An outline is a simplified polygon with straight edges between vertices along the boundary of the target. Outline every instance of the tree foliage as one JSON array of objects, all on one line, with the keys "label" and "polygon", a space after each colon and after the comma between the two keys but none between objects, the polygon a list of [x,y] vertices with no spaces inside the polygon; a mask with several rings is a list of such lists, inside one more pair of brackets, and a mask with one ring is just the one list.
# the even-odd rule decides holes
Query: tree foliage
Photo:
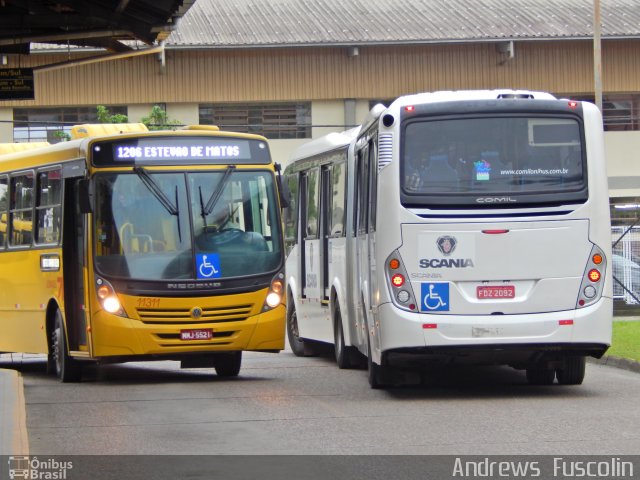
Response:
[{"label": "tree foliage", "polygon": [[102,105],[97,105],[97,119],[98,123],[127,123],[128,119],[127,115],[119,114],[111,114],[106,107]]},{"label": "tree foliage", "polygon": [[177,126],[183,125],[181,121],[174,119],[170,119],[164,109],[157,105],[153,106],[149,115],[142,118],[141,122],[146,125],[149,130],[161,130],[170,129],[175,130]]}]

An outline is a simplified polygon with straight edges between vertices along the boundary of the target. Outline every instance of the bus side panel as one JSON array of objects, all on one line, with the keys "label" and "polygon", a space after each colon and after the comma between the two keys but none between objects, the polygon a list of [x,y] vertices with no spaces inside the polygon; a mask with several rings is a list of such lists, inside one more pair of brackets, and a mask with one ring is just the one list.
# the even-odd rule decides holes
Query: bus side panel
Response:
[{"label": "bus side panel", "polygon": [[48,349],[46,333],[46,311],[49,300],[60,296],[62,287],[62,272],[42,272],[40,268],[40,257],[42,253],[60,254],[59,250],[28,250],[22,251],[4,252],[3,257],[3,263],[0,272],[0,323],[2,327],[2,335],[0,335],[0,351],[9,352],[40,353],[48,353]]}]

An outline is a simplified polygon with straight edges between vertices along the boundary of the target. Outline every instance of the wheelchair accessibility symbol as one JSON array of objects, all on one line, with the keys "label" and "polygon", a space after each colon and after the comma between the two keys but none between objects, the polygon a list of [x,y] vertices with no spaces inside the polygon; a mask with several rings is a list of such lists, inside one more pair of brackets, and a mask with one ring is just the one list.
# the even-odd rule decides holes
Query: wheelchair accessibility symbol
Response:
[{"label": "wheelchair accessibility symbol", "polygon": [[220,261],[218,254],[196,254],[197,272],[197,278],[203,279],[214,278],[218,278],[221,276]]},{"label": "wheelchair accessibility symbol", "polygon": [[421,283],[421,311],[449,311],[449,283]]}]

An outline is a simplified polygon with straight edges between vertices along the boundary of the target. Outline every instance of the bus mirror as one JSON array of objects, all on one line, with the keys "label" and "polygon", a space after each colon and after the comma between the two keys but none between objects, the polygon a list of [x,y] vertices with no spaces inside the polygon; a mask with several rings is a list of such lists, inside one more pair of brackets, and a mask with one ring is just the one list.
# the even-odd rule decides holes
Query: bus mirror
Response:
[{"label": "bus mirror", "polygon": [[92,182],[88,179],[81,179],[78,184],[78,202],[80,213],[86,214],[87,213],[92,213],[93,197],[93,193]]}]

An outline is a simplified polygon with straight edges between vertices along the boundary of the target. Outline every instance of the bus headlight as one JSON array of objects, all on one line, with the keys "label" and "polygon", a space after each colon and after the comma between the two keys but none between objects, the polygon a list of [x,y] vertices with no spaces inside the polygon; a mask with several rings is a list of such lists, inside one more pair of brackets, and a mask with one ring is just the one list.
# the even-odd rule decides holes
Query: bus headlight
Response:
[{"label": "bus headlight", "polygon": [[278,293],[272,292],[271,292],[267,295],[266,299],[266,303],[270,308],[274,308],[278,306],[279,305],[281,301],[281,297]]},{"label": "bus headlight", "polygon": [[282,297],[284,290],[284,272],[279,272],[272,280],[262,310],[265,311],[278,307],[282,302]]},{"label": "bus headlight", "polygon": [[115,314],[119,312],[122,308],[120,303],[116,296],[110,296],[106,298],[105,298],[102,303],[104,308],[107,312]]},{"label": "bus headlight", "polygon": [[101,305],[104,310],[109,313],[120,316],[125,317],[127,316],[113,287],[109,282],[97,276],[95,281],[96,289],[96,294]]}]

